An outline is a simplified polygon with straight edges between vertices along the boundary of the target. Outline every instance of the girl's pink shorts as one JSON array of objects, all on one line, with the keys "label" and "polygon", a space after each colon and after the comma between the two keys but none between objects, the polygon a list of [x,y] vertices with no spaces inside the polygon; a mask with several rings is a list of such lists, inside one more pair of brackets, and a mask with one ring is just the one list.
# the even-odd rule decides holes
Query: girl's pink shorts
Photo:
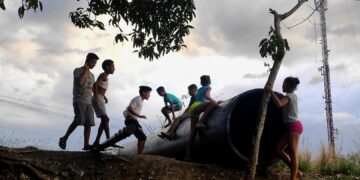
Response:
[{"label": "girl's pink shorts", "polygon": [[299,121],[294,121],[296,122],[291,122],[286,124],[288,128],[289,132],[291,132],[299,134],[299,135],[302,134],[303,130],[303,127],[301,122]]}]

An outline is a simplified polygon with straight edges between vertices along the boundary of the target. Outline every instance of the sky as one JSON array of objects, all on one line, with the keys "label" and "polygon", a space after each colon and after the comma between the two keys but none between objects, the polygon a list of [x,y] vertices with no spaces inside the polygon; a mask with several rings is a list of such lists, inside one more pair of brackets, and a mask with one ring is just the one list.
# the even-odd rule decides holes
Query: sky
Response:
[{"label": "sky", "polygon": [[[219,0],[196,1],[196,19],[190,24],[195,27],[185,39],[186,49],[176,53],[171,53],[151,62],[140,58],[134,52],[131,42],[115,44],[114,37],[117,31],[109,26],[106,31],[97,30],[78,29],[71,22],[67,14],[78,7],[84,6],[84,2],[71,0],[55,1],[43,0],[43,12],[27,12],[21,21],[16,13],[21,1],[6,1],[7,11],[0,11],[0,25],[1,29],[0,42],[0,134],[2,138],[0,144],[11,146],[21,146],[32,145],[47,149],[58,150],[58,138],[64,134],[72,119],[72,73],[74,68],[82,66],[87,52],[95,52],[100,58],[98,64],[92,71],[96,77],[101,73],[101,62],[105,59],[114,59],[116,68],[115,73],[109,77],[110,86],[107,95],[109,99],[107,110],[110,117],[110,126],[112,134],[123,127],[123,111],[134,96],[138,95],[138,86],[149,85],[155,90],[158,86],[164,86],[167,91],[179,97],[186,94],[188,85],[194,83],[199,84],[199,77],[204,74],[210,75],[212,80],[212,96],[219,100],[225,100],[252,89],[263,87],[269,74],[268,69],[263,63],[273,64],[270,58],[261,58],[258,46],[261,39],[265,38],[273,21],[273,17],[269,12],[269,7],[283,14],[295,5],[296,0],[263,0],[253,1]],[[360,99],[360,39],[360,2],[355,0],[333,0],[328,2],[326,17],[333,107],[334,125],[337,130],[336,139],[337,151],[343,154],[358,152],[360,143],[360,110],[358,106]],[[300,144],[301,149],[309,146],[313,153],[319,151],[320,143],[327,144],[327,135],[324,99],[324,90],[322,76],[318,69],[322,63],[319,17],[317,12],[303,23],[293,28],[287,28],[305,19],[312,13],[314,6],[313,1],[309,1],[281,24],[283,37],[289,41],[290,49],[285,56],[273,89],[280,92],[283,79],[288,76],[298,77],[301,81],[296,93],[299,100],[299,116],[305,127]],[[160,128],[160,123],[163,119],[160,110],[163,105],[162,99],[154,90],[149,100],[144,102],[143,113],[149,118],[141,122],[146,128],[146,133],[153,132]],[[83,143],[83,128],[79,128],[69,137],[68,150],[81,150]],[[98,125],[92,131],[91,141],[94,140]],[[8,100],[19,103],[12,105]],[[96,125],[100,124],[100,120],[96,119]],[[132,137],[125,141],[136,140]],[[182,99],[187,104],[189,99]]]}]

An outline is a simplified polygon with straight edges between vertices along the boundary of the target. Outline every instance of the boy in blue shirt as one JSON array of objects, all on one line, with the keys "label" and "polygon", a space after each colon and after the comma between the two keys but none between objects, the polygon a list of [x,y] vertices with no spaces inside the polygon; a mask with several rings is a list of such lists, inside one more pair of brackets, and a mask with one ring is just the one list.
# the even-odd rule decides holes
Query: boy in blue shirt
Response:
[{"label": "boy in blue shirt", "polygon": [[163,107],[161,111],[165,117],[165,122],[168,121],[168,123],[163,127],[167,127],[171,125],[172,124],[172,120],[170,118],[169,113],[172,113],[173,117],[172,119],[175,119],[175,111],[180,111],[182,108],[182,102],[175,96],[171,94],[166,92],[164,87],[162,86],[161,86],[157,88],[157,93],[164,98],[164,100],[165,106]]}]

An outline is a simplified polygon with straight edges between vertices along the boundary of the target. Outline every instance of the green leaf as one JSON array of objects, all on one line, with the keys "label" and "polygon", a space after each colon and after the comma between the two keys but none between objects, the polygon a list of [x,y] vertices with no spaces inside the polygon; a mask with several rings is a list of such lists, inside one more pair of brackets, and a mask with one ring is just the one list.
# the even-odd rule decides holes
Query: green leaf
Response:
[{"label": "green leaf", "polygon": [[20,18],[23,18],[25,9],[24,10],[24,6],[21,6],[18,10],[18,14]]}]

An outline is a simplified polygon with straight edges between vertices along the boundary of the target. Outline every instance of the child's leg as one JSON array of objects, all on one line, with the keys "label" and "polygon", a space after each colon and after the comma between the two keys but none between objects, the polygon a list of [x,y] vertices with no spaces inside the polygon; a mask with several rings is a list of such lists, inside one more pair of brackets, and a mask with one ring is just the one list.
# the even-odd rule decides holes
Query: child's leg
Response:
[{"label": "child's leg", "polygon": [[290,159],[289,155],[284,151],[287,146],[288,146],[289,140],[289,135],[288,133],[286,134],[281,138],[276,147],[276,151],[277,153],[284,162],[289,168],[291,168],[290,165],[291,160]]},{"label": "child's leg", "polygon": [[106,138],[109,139],[110,137],[109,121],[109,119],[107,115],[103,115],[101,119],[103,123],[103,127],[105,132]]},{"label": "child's leg", "polygon": [[165,117],[167,121],[168,120],[170,123],[171,121],[169,114],[169,108],[165,106],[165,107],[162,108],[161,111]]},{"label": "child's leg", "polygon": [[291,161],[290,160],[291,175],[291,179],[294,180],[297,178],[298,174],[298,148],[299,134],[295,133],[290,133],[289,138],[290,157]]},{"label": "child's leg", "polygon": [[180,118],[175,118],[175,121],[174,119],[173,123],[166,133],[167,135],[172,136],[173,136],[174,133],[180,123],[181,118],[180,120]]},{"label": "child's leg", "polygon": [[141,141],[139,139],[138,144],[138,154],[142,154],[144,150],[145,142],[145,140]]},{"label": "child's leg", "polygon": [[91,125],[84,125],[84,148],[86,151],[87,147],[88,147],[90,146],[89,141],[91,130]]},{"label": "child's leg", "polygon": [[195,117],[191,117],[191,124],[189,137],[186,150],[186,154],[184,160],[189,161],[192,159],[192,149],[193,141],[196,136],[196,131],[197,131],[195,127],[196,123],[197,123],[199,118],[197,117],[199,116],[193,116]]},{"label": "child's leg", "polygon": [[207,118],[209,113],[218,105],[210,102],[207,102],[206,105],[204,112],[199,121],[198,124],[201,127],[205,127],[205,125],[203,124]]},{"label": "child's leg", "polygon": [[96,138],[93,144],[96,146],[97,144],[98,146],[102,133],[102,132],[104,128],[104,124],[102,119],[101,118],[101,122],[99,126]]}]

